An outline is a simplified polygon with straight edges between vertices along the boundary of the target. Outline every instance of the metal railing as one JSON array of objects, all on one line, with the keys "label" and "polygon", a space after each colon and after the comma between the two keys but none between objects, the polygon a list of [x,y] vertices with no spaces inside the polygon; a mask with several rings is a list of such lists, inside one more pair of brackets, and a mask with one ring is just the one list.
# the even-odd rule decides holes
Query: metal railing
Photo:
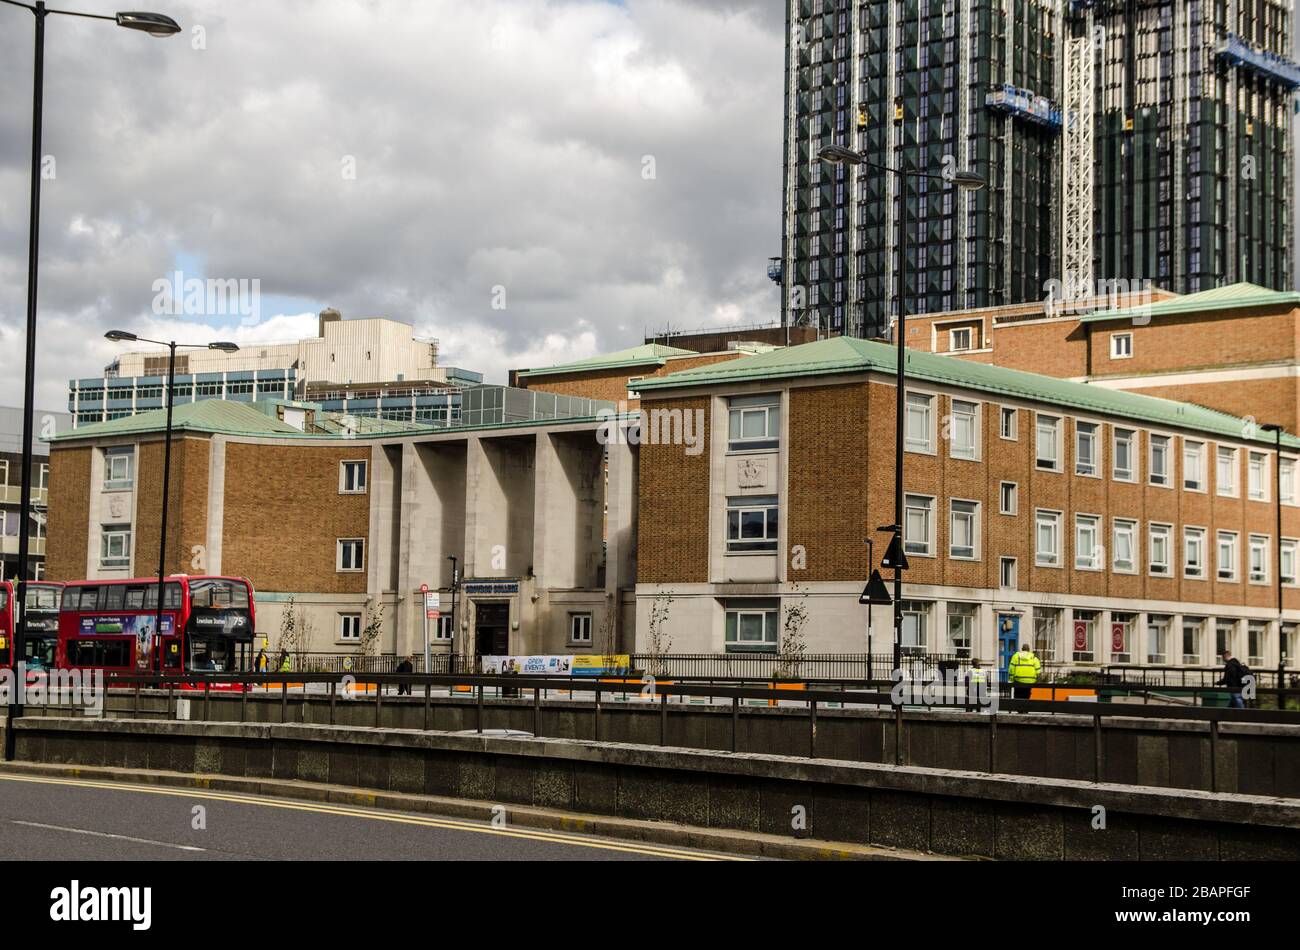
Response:
[{"label": "metal railing", "polygon": [[[717,654],[631,654],[632,670],[679,679],[766,681],[781,679],[809,681],[853,682],[888,681],[894,665],[892,653],[866,654],[847,653],[786,655],[757,652],[740,652]],[[904,652],[902,659],[904,677],[910,679],[928,678],[947,668],[966,670],[970,663],[969,658],[951,654]]]}]

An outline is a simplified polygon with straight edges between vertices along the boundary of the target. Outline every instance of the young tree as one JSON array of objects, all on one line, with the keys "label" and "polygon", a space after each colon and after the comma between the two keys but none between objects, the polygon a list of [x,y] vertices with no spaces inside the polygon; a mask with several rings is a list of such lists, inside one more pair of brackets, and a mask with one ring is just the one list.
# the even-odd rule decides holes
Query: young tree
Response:
[{"label": "young tree", "polygon": [[672,647],[672,638],[665,628],[674,598],[672,592],[661,592],[654,595],[649,616],[647,647],[650,658],[650,674],[656,676],[664,676],[668,675],[666,658]]},{"label": "young tree", "polygon": [[807,644],[804,634],[804,628],[808,620],[807,599],[808,593],[795,582],[791,586],[791,592],[798,599],[784,601],[781,641],[778,647],[780,658],[776,676],[793,679],[800,679],[802,665],[807,649]]},{"label": "young tree", "polygon": [[382,603],[377,603],[374,607],[367,606],[365,610],[365,622],[361,630],[356,649],[358,660],[357,666],[359,671],[363,670],[365,665],[365,658],[371,657],[375,655],[382,634],[384,613],[384,607]]}]

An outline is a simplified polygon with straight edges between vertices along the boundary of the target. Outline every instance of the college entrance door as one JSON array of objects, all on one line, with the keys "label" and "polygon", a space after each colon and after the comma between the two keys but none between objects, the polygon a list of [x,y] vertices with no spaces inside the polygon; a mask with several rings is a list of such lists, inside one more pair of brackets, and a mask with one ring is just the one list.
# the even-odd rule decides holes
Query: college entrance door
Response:
[{"label": "college entrance door", "polygon": [[475,603],[476,655],[507,655],[509,651],[509,604],[505,602],[499,603]]},{"label": "college entrance door", "polygon": [[1018,650],[1020,635],[1020,616],[1016,614],[999,614],[998,619],[998,666],[1000,675],[999,682],[1006,683],[1011,658]]}]

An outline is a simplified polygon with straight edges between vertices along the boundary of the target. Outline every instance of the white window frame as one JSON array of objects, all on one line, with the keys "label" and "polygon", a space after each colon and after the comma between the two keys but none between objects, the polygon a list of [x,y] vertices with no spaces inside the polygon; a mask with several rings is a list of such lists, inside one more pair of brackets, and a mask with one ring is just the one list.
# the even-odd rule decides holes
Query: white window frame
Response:
[{"label": "white window frame", "polygon": [[[1112,449],[1112,480],[1129,484],[1138,482],[1141,439],[1140,430],[1126,427],[1113,427],[1111,443]],[[1126,443],[1129,468],[1126,475],[1122,475],[1117,467],[1120,456],[1119,446],[1121,442]],[[1126,436],[1120,435],[1127,432]]]},{"label": "white window frame", "polygon": [[[1074,425],[1075,435],[1074,439],[1075,475],[1085,477],[1100,478],[1103,470],[1103,462],[1101,448],[1103,428],[1101,424],[1090,420],[1076,420]],[[1090,470],[1085,470],[1082,466],[1080,449],[1083,443],[1083,437],[1086,433],[1089,437],[1092,458]]]},{"label": "white window frame", "polygon": [[[1105,569],[1104,556],[1104,547],[1101,543],[1102,517],[1094,514],[1075,513],[1074,566],[1076,570],[1093,571],[1101,571]],[[1091,550],[1085,561],[1081,556],[1081,539],[1085,531],[1090,531],[1092,538]]]},{"label": "white window frame", "polygon": [[[1035,509],[1034,541],[1034,554],[1036,566],[1047,568],[1061,568],[1063,559],[1061,552],[1062,545],[1061,536],[1062,512],[1058,510],[1044,509]],[[1054,550],[1044,552],[1039,543],[1041,539],[1040,530],[1045,526],[1051,526],[1054,536]]]},{"label": "white window frame", "polygon": [[337,642],[360,642],[362,622],[362,613],[339,613],[338,617]]},{"label": "white window frame", "polygon": [[[108,491],[132,489],[134,485],[135,463],[135,453],[134,448],[111,448],[104,451],[104,474],[103,489]],[[120,460],[124,462],[125,474],[119,478],[113,477],[114,462]]]},{"label": "white window frame", "polygon": [[1018,483],[1009,481],[1001,481],[999,485],[999,514],[1013,516],[1018,514]]},{"label": "white window frame", "polygon": [[[1148,574],[1157,577],[1170,578],[1174,577],[1171,561],[1172,553],[1173,524],[1152,522],[1148,524],[1147,537],[1147,552]],[[1164,552],[1163,561],[1156,558],[1156,542],[1158,538],[1163,540]]]},{"label": "white window frame", "polygon": [[[1216,444],[1215,457],[1216,464],[1215,471],[1216,495],[1227,497],[1238,497],[1239,491],[1238,484],[1240,476],[1240,459],[1238,447],[1220,444]],[[1226,486],[1221,476],[1221,461],[1225,455],[1231,458],[1231,466],[1229,470],[1231,474],[1231,480]]]},{"label": "white window frame", "polygon": [[[771,554],[778,550],[781,514],[778,496],[763,495],[759,496],[732,496],[727,499],[725,546],[726,554]],[[758,538],[744,538],[743,533],[744,514],[754,512],[762,512],[763,536]],[[768,534],[771,521],[769,513],[776,511],[775,534]],[[733,537],[733,512],[738,516],[735,522],[735,536]]]},{"label": "white window frame", "polygon": [[[949,526],[949,558],[956,560],[979,560],[982,546],[980,510],[982,505],[977,501],[969,499],[951,498],[949,508],[950,515]],[[957,531],[957,525],[959,513],[963,518],[970,518],[970,554],[957,554],[955,542]],[[958,513],[957,505],[970,505],[972,510]]]},{"label": "white window frame", "polygon": [[[750,396],[732,396],[728,402],[728,452],[746,452],[779,449],[781,420],[781,394],[769,394]],[[762,413],[764,417],[764,436],[744,436],[745,420],[748,415]],[[738,418],[739,422],[736,436],[732,436],[733,422]]]},{"label": "white window frame", "polygon": [[[1203,664],[1205,645],[1206,619],[1198,617],[1184,617],[1182,623],[1180,631],[1180,660],[1182,665],[1188,665],[1197,666]],[[1194,652],[1189,652],[1187,642],[1189,633],[1192,634]]]},{"label": "white window frame", "polygon": [[[935,455],[935,406],[938,398],[934,393],[930,393],[908,389],[906,393],[904,412],[905,422],[905,451],[918,454]],[[914,413],[920,414],[925,428],[924,440],[915,436]]]},{"label": "white window frame", "polygon": [[[1163,665],[1167,662],[1168,652],[1168,637],[1172,618],[1166,615],[1148,615],[1146,627],[1146,660],[1147,664]],[[1159,652],[1152,652],[1155,646],[1159,646]]]},{"label": "white window frame", "polygon": [[[101,526],[101,550],[99,564],[102,569],[111,569],[130,568],[133,539],[133,527],[128,524],[114,524]],[[119,554],[113,554],[114,541],[121,542]]]},{"label": "white window frame", "polygon": [[[1297,585],[1297,570],[1300,570],[1300,539],[1283,537],[1280,552],[1281,563],[1279,567],[1283,586],[1289,586],[1293,587]],[[1289,571],[1285,566],[1289,559],[1290,565]]]},{"label": "white window frame", "polygon": [[590,646],[593,642],[593,633],[592,614],[590,611],[569,613],[569,645]]},{"label": "white window frame", "polygon": [[[1201,493],[1205,493],[1208,488],[1207,444],[1203,441],[1183,438],[1183,463],[1182,486],[1184,490]],[[1189,484],[1189,473],[1193,466],[1194,457],[1199,457],[1199,462],[1195,465],[1198,477],[1195,484]]]},{"label": "white window frame", "polygon": [[1295,506],[1300,503],[1297,498],[1296,487],[1296,459],[1292,457],[1282,456],[1280,460],[1279,477],[1281,504],[1288,506]]},{"label": "white window frame", "polygon": [[[1120,359],[1131,359],[1133,355],[1133,333],[1129,331],[1111,333],[1110,338],[1110,356],[1111,360]],[[1123,340],[1127,345],[1120,345]]]},{"label": "white window frame", "polygon": [[[936,500],[935,496],[907,493],[904,500],[904,549],[907,556],[935,557],[935,516]],[[926,535],[923,549],[913,546],[922,543],[908,533],[907,529],[910,521],[910,512],[915,509],[925,511]],[[920,501],[924,504],[914,504]]]},{"label": "white window frame", "polygon": [[1271,493],[1269,487],[1269,457],[1271,453],[1253,450],[1249,450],[1247,457],[1247,496],[1251,501],[1269,502]]},{"label": "white window frame", "polygon": [[[1147,441],[1148,445],[1148,473],[1147,484],[1152,487],[1172,489],[1173,485],[1173,460],[1174,438],[1163,433],[1149,433]],[[1165,461],[1163,475],[1163,481],[1156,481],[1157,475],[1155,464],[1156,450],[1158,446],[1163,446]]]},{"label": "white window frame", "polygon": [[454,618],[448,613],[444,612],[440,612],[431,631],[431,636],[434,641],[441,642],[449,642],[453,639],[454,631]]},{"label": "white window frame", "polygon": [[[1138,530],[1138,523],[1135,519],[1115,518],[1112,525],[1112,569],[1115,573],[1126,574],[1140,574],[1139,551],[1137,536]],[[1130,559],[1127,565],[1122,565],[1119,559],[1120,545],[1119,539],[1122,534],[1127,534]]]},{"label": "white window frame", "polygon": [[1018,590],[1018,558],[1002,556],[999,560],[999,588],[1006,590]]},{"label": "white window frame", "polygon": [[[1202,580],[1208,578],[1207,551],[1207,529],[1201,526],[1185,525],[1182,534],[1182,556],[1183,570],[1182,575],[1185,579]],[[1188,557],[1189,545],[1192,541],[1198,542],[1200,555],[1199,569],[1193,571],[1191,562]]]},{"label": "white window frame", "polygon": [[1018,409],[1014,407],[1000,406],[999,419],[999,438],[1008,441],[1018,441]]},{"label": "white window frame", "polygon": [[[366,494],[368,490],[368,460],[362,459],[344,459],[339,462],[339,494]],[[349,475],[352,475],[353,487],[348,487]],[[359,479],[355,478],[359,474]]]},{"label": "white window frame", "polygon": [[[974,645],[978,639],[979,615],[979,605],[975,603],[950,601],[946,605],[946,632],[949,646],[955,656],[962,657],[971,657]],[[960,621],[964,639],[964,643],[954,635],[954,621]]]},{"label": "white window frame", "polygon": [[[1047,413],[1035,412],[1035,423],[1034,468],[1039,471],[1059,473],[1063,471],[1062,458],[1063,454],[1063,442],[1062,435],[1064,427],[1064,417]],[[1052,448],[1054,455],[1051,465],[1043,465],[1042,444],[1044,440],[1043,428],[1045,423],[1051,423],[1051,432]]]},{"label": "white window frame", "polygon": [[[904,601],[899,605],[902,616],[902,650],[906,653],[924,653],[928,646],[928,622],[933,606],[929,601]],[[908,637],[909,619],[914,632],[914,637]],[[908,643],[909,638],[916,642]]]},{"label": "white window frame", "polygon": [[[1219,582],[1228,583],[1236,583],[1239,579],[1239,534],[1233,531],[1219,530],[1216,534],[1216,570],[1215,577]],[[1229,556],[1225,566],[1224,545],[1228,545]]]},{"label": "white window frame", "polygon": [[[949,454],[953,459],[976,461],[980,460],[981,403],[972,400],[954,398],[950,399],[950,411],[951,436],[949,440]],[[959,405],[964,407],[960,414],[964,418],[969,419],[971,444],[968,449],[963,446],[960,452],[957,436],[958,430]]]},{"label": "white window frame", "polygon": [[[771,605],[735,606],[724,606],[724,652],[755,652],[776,653],[780,647],[780,608],[778,602]],[[743,639],[741,635],[744,618],[757,615],[761,618],[762,638],[758,640]],[[734,637],[728,638],[731,615],[735,616]]]},{"label": "white window frame", "polygon": [[[1270,585],[1270,550],[1272,546],[1272,538],[1268,535],[1251,533],[1248,538],[1248,556],[1247,571],[1249,583],[1257,585]],[[1260,570],[1256,570],[1257,555]]]},{"label": "white window frame", "polygon": [[[366,557],[366,550],[365,538],[338,538],[336,542],[336,573],[360,573],[365,571]],[[348,567],[343,566],[345,560],[344,553],[347,545],[359,545],[360,559],[360,564]]]},{"label": "white window frame", "polygon": [[[961,352],[973,350],[973,328],[969,326],[955,327],[949,329],[949,352]],[[960,347],[957,343],[958,334],[965,334],[966,338],[966,344]]]}]

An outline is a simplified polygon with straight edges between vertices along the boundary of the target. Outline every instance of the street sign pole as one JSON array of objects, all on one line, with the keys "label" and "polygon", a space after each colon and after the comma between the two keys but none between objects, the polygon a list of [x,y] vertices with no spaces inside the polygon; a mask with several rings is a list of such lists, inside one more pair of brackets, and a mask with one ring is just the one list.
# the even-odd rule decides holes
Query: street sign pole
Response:
[{"label": "street sign pole", "polygon": [[431,658],[429,633],[428,584],[423,584],[420,589],[421,595],[421,609],[423,616],[424,664],[424,671],[427,675],[431,670]]}]

